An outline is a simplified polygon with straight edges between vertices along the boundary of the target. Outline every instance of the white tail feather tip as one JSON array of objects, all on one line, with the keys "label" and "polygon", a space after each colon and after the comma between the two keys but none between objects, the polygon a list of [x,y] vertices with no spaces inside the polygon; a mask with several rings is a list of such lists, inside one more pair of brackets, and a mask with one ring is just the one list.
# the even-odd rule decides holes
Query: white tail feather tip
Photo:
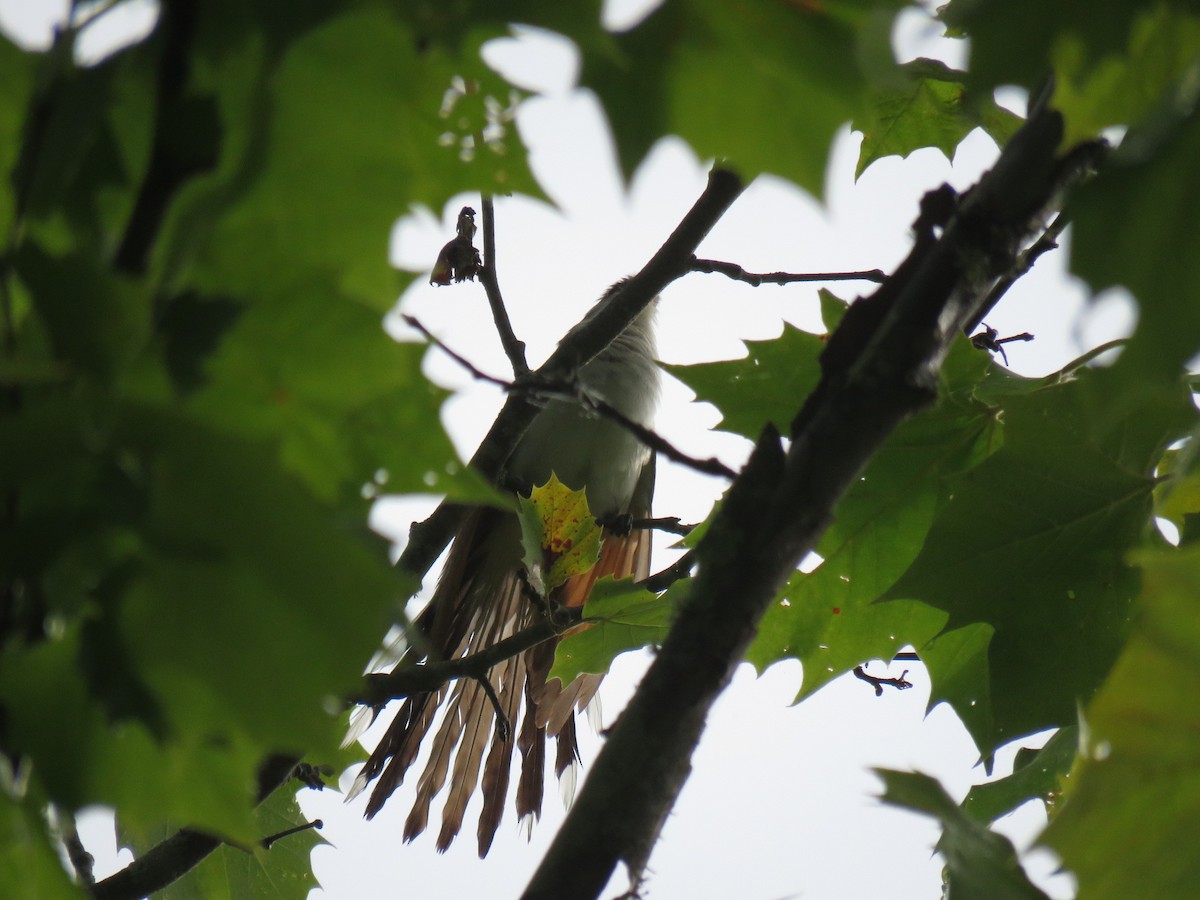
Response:
[{"label": "white tail feather tip", "polygon": [[360,772],[356,777],[350,789],[346,793],[344,802],[349,803],[363,793],[368,785],[369,781],[364,772]]},{"label": "white tail feather tip", "polygon": [[576,761],[572,761],[570,765],[565,769],[559,781],[559,785],[563,803],[565,808],[569,810],[573,802],[576,788],[578,771],[580,767]]},{"label": "white tail feather tip", "polygon": [[361,706],[354,709],[351,713],[347,732],[340,745],[341,749],[345,749],[358,740],[374,721],[375,711],[370,707]]}]

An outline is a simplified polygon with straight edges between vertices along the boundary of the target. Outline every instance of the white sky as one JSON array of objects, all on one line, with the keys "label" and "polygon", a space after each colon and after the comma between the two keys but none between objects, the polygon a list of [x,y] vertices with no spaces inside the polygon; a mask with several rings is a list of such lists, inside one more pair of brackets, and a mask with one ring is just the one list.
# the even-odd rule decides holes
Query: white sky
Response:
[{"label": "white sky", "polygon": [[[652,856],[646,898],[807,898],[925,900],[939,895],[941,861],[930,854],[940,832],[930,820],[879,805],[873,765],[935,774],[956,798],[984,776],[974,746],[954,714],[944,705],[925,715],[930,683],[921,666],[908,664],[915,689],[876,696],[868,685],[845,676],[797,707],[788,706],[800,685],[800,665],[777,664],[758,680],[745,664],[713,710],[689,780]],[[488,60],[547,93],[526,103],[517,119],[536,173],[558,209],[522,198],[497,199],[498,272],[518,336],[528,343],[531,363],[540,361],[607,285],[641,267],[703,190],[707,168],[681,140],[667,139],[656,146],[625,194],[599,109],[590,95],[573,90],[574,55],[568,44],[542,37],[496,43]],[[699,254],[739,263],[751,271],[890,270],[904,255],[920,195],[944,181],[966,188],[996,156],[995,146],[978,131],[960,147],[953,168],[934,150],[879,162],[853,183],[858,138],[845,130],[838,137],[828,174],[827,207],[777,178],[757,180],[705,241]],[[475,858],[476,801],[468,812],[462,836],[444,857],[434,853],[431,833],[406,846],[399,837],[415,787],[408,783],[372,823],[361,819],[364,798],[346,806],[336,792],[301,792],[305,813],[324,820],[327,845],[314,852],[315,873],[323,887],[312,899],[506,897],[519,895],[564,815],[549,785],[546,814],[527,843],[509,809],[486,862]],[[816,285],[750,288],[713,275],[691,275],[667,289],[659,310],[660,357],[681,364],[744,355],[742,340],[775,337],[783,319],[817,330]],[[1130,304],[1114,296],[1084,312],[1084,291],[1064,274],[1062,253],[1045,256],[987,319],[1002,335],[1033,331],[1036,343],[1009,345],[1012,368],[1030,376],[1055,370],[1090,347],[1131,330]],[[503,376],[507,364],[492,329],[482,288],[469,284],[434,290],[419,279],[400,305],[483,369]],[[711,407],[691,403],[688,389],[668,378],[658,421],[658,430],[683,450],[739,464],[747,442],[708,430],[718,418]],[[444,408],[443,419],[462,454],[471,453],[503,400],[494,388],[473,383],[456,365],[435,351],[426,362],[431,378],[460,392]],[[393,236],[393,261],[404,267],[429,270],[462,205],[478,206],[477,198],[462,194],[434,216],[420,211],[400,222]],[[724,486],[721,482],[660,462],[656,513],[700,521]],[[895,40],[902,58],[934,54],[961,66],[963,45],[938,39],[930,22],[915,13],[902,19]],[[0,0],[0,26],[38,43],[65,3]],[[648,661],[646,653],[620,657],[601,693],[610,720],[631,693]],[[96,854],[99,878],[124,864],[114,853],[110,818],[90,814],[80,822],[85,843]],[[380,503],[374,524],[398,541],[429,502],[397,499]],[[1024,850],[1045,821],[1037,804],[1029,804],[997,826]],[[1038,850],[1025,860],[1031,875],[1056,898],[1072,895],[1070,879],[1053,876],[1050,856]],[[582,728],[583,775],[599,750],[599,738]],[[114,24],[130,33],[154,6],[133,0],[131,18]],[[1010,770],[1013,747],[1000,753],[996,777]],[[848,300],[870,285],[831,285]],[[387,328],[403,338],[406,329],[392,316]],[[625,890],[621,872],[605,896]],[[657,553],[655,569],[671,560],[670,551]]]}]

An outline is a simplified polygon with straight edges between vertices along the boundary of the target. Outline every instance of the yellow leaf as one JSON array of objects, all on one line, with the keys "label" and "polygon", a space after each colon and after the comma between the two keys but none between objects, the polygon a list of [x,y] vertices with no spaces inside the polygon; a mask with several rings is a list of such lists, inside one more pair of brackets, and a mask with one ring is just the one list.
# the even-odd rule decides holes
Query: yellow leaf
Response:
[{"label": "yellow leaf", "polygon": [[552,473],[547,484],[533,488],[530,498],[520,500],[522,527],[526,549],[526,561],[532,571],[539,568],[544,574],[544,590],[548,592],[563,584],[569,577],[588,572],[598,561],[601,544],[601,530],[588,507],[585,492],[569,489]]}]

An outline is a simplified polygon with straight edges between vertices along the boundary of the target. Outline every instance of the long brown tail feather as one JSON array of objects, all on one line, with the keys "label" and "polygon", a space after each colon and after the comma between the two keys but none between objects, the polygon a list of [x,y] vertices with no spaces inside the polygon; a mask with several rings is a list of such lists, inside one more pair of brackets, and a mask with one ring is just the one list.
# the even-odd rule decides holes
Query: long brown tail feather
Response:
[{"label": "long brown tail feather", "polygon": [[[372,817],[402,782],[433,727],[439,707],[446,711],[430,745],[430,754],[417,785],[416,799],[404,827],[404,840],[411,840],[427,827],[432,801],[449,782],[437,847],[444,851],[460,830],[471,795],[479,785],[484,802],[477,832],[480,856],[486,855],[502,817],[509,785],[514,744],[521,752],[521,771],[516,790],[516,812],[521,819],[541,816],[547,736],[557,736],[555,771],[559,777],[579,758],[573,713],[591,701],[602,678],[585,674],[564,688],[558,680],[546,681],[554,653],[554,642],[547,642],[495,667],[489,675],[501,709],[516,734],[504,741],[495,726],[495,709],[480,683],[466,678],[436,692],[408,697],[359,777],[364,783],[377,777],[366,811]],[[432,659],[468,656],[526,627],[537,615],[515,575],[517,549],[497,550],[496,534],[516,534],[516,524],[497,509],[476,509],[468,515],[454,543],[435,594],[416,622],[426,637],[425,648],[412,650],[400,664],[422,660],[426,647]],[[589,572],[571,579],[555,598],[566,605],[582,606],[598,577],[644,577],[649,571],[649,533],[637,532],[626,536],[606,534],[599,563]]]},{"label": "long brown tail feather", "polygon": [[[484,857],[489,849],[503,815],[511,773],[511,766],[514,744],[511,733],[507,739],[497,730],[493,733],[492,745],[485,763],[481,783],[483,806],[477,830],[479,857]],[[511,727],[515,729],[526,677],[524,654],[509,660],[501,667],[499,693],[505,700],[503,711]]]}]

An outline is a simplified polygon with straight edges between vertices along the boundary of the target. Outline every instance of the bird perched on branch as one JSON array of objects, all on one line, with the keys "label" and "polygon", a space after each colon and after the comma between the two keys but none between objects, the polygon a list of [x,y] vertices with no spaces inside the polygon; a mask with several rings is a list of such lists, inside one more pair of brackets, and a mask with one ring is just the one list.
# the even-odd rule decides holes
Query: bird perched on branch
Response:
[{"label": "bird perched on branch", "polygon": [[[437,848],[444,852],[460,830],[468,802],[479,785],[484,801],[477,832],[480,857],[485,856],[504,813],[514,749],[520,750],[521,768],[516,791],[516,813],[523,820],[540,818],[548,737],[556,738],[554,769],[560,779],[578,758],[575,717],[594,697],[602,676],[582,674],[567,686],[548,678],[556,641],[548,641],[494,666],[486,686],[466,677],[436,691],[408,697],[359,776],[355,793],[374,782],[366,814],[373,817],[406,777],[426,740],[431,752],[417,783],[416,799],[404,827],[404,840],[412,840],[426,828],[435,796],[446,790]],[[520,528],[516,514],[488,506],[469,511],[459,528],[433,597],[414,623],[421,633],[398,665],[470,656],[526,628],[545,612],[528,596],[521,577],[522,553]],[[654,480],[654,455],[623,426],[565,398],[548,400],[513,451],[506,472],[518,484],[543,485],[553,472],[568,488],[585,489],[590,510],[600,519],[628,514],[636,518],[648,516]],[[633,422],[648,427],[658,401],[659,375],[654,358],[653,302],[602,352],[579,371],[578,382],[583,394],[602,400]],[[575,575],[553,593],[551,600],[568,607],[582,607],[597,579],[604,576],[645,578],[649,571],[650,540],[648,531],[634,530],[624,534],[605,531],[598,564],[585,574]]]}]

